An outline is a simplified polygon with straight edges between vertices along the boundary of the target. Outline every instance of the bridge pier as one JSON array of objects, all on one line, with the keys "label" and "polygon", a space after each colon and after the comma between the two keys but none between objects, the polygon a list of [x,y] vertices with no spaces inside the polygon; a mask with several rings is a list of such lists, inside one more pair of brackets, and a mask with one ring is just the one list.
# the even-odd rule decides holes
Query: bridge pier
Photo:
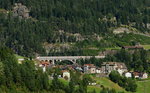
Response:
[{"label": "bridge pier", "polygon": [[52,63],[52,65],[55,65],[55,60],[53,58]]}]

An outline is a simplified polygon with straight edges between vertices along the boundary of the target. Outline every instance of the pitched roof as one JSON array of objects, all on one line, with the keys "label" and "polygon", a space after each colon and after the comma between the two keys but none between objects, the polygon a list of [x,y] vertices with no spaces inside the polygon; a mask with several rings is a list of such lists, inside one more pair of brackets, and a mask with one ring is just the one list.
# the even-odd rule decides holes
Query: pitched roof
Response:
[{"label": "pitched roof", "polygon": [[94,66],[94,64],[84,64],[84,66]]},{"label": "pitched roof", "polygon": [[64,72],[68,72],[69,74],[69,71],[67,70],[62,70],[63,74]]},{"label": "pitched roof", "polygon": [[39,64],[46,65],[50,65],[50,63],[48,62],[42,62]]}]

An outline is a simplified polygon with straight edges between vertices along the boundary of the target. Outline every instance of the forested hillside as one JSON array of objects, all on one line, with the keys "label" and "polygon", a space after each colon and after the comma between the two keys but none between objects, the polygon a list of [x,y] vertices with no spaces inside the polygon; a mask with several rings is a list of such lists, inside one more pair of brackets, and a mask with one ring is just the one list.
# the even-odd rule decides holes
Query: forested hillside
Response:
[{"label": "forested hillside", "polygon": [[[79,46],[82,46],[81,42],[85,42],[89,41],[90,42],[96,41],[96,45],[100,47],[97,48],[106,47],[119,46],[121,41],[116,42],[118,43],[112,43],[112,41],[109,41],[108,38],[112,38],[114,39],[119,37],[114,36],[110,28],[116,28],[122,25],[126,25],[135,28],[139,31],[143,33],[150,33],[149,24],[150,26],[150,0],[0,0],[0,39],[0,45],[8,46],[14,50],[18,54],[26,56],[32,56],[38,54],[44,55],[48,55],[64,54],[64,52],[67,52],[66,56],[70,54],[79,55],[84,55],[83,47],[79,47],[75,44],[71,45],[70,44],[78,42]],[[30,12],[30,19],[21,19],[12,17],[12,10],[15,3],[21,3],[29,8]],[[48,53],[50,50],[47,53],[43,46],[46,41],[48,44],[61,43],[69,43],[70,48],[64,48],[63,51],[54,51],[58,53]],[[132,45],[124,40],[123,42],[123,46],[125,42],[129,45]],[[95,39],[95,35],[101,39]],[[8,12],[2,12],[6,10]],[[140,40],[134,40],[135,42]],[[78,39],[79,37],[80,35],[80,39]]]}]

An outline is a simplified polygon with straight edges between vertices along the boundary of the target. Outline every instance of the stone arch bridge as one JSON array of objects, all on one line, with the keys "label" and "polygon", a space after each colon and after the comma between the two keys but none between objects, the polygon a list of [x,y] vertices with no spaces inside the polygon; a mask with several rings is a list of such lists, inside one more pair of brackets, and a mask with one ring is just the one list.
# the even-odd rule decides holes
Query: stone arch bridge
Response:
[{"label": "stone arch bridge", "polygon": [[76,60],[79,59],[89,59],[93,57],[98,58],[105,58],[105,56],[42,56],[35,58],[40,61],[45,61],[49,62],[53,64],[56,64],[54,63],[58,61],[62,61],[66,60],[70,61],[74,63],[76,63]]}]

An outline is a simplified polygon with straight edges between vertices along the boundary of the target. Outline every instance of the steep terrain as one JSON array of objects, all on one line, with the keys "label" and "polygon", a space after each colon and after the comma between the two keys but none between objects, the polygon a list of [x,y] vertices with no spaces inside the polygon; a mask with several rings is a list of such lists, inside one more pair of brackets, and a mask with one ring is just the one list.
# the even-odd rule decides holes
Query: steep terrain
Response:
[{"label": "steep terrain", "polygon": [[[7,46],[13,49],[17,54],[25,56],[46,55],[98,55],[98,52],[111,47],[116,47],[124,45],[133,45],[139,43],[148,45],[149,35],[150,31],[149,27],[150,21],[150,7],[149,9],[150,4],[150,0],[125,0],[127,1],[121,0],[107,0],[109,1],[103,0],[75,0],[77,1],[71,0],[40,0],[28,0],[24,1],[20,0],[8,0],[6,1],[0,0],[0,43],[1,46]],[[133,30],[134,34],[128,33],[130,34],[116,34],[112,31],[119,29],[123,25],[127,26],[120,30]],[[90,54],[89,51],[96,51],[92,54]],[[55,47],[58,43],[60,46]]]}]

